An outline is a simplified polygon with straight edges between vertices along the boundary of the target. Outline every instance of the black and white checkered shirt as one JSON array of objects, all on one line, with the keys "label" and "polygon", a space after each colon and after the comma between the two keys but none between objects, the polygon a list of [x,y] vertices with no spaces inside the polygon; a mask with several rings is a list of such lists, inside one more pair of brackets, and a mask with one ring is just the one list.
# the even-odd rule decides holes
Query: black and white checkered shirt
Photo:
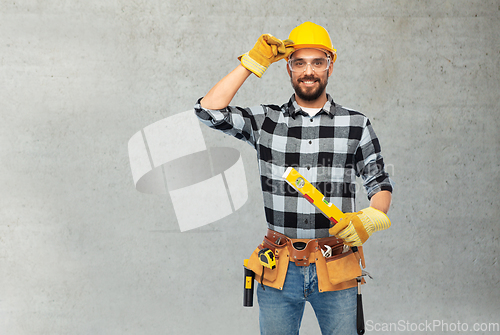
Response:
[{"label": "black and white checkered shirt", "polygon": [[221,110],[210,110],[202,108],[199,100],[195,107],[195,113],[204,124],[249,143],[257,150],[258,162],[264,201],[265,213],[269,228],[284,234],[291,238],[317,238],[329,236],[330,221],[283,180],[282,176],[287,167],[293,167],[323,193],[328,201],[334,204],[344,212],[355,212],[356,176],[361,176],[369,198],[381,190],[392,191],[392,183],[385,170],[379,142],[368,118],[359,112],[347,109],[335,103],[328,94],[328,100],[319,113],[312,117],[303,111],[296,102],[294,95],[285,105],[262,105],[250,108],[245,108],[229,106]]}]

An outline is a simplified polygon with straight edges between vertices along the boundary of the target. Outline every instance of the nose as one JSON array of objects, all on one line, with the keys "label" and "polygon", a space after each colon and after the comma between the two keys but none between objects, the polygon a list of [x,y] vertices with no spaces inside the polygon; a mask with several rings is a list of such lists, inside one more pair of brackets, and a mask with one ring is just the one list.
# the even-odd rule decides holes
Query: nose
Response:
[{"label": "nose", "polygon": [[312,74],[314,70],[311,64],[309,63],[307,63],[305,69],[304,68],[304,73],[308,74]]}]

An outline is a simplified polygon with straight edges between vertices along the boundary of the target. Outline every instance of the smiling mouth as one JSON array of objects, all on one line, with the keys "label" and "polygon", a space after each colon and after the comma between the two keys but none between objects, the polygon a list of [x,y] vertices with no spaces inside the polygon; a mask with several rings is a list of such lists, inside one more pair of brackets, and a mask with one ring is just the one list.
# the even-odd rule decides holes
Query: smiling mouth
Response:
[{"label": "smiling mouth", "polygon": [[304,76],[303,78],[299,79],[300,82],[306,85],[312,85],[317,82],[320,81],[316,78],[311,76]]},{"label": "smiling mouth", "polygon": [[300,82],[306,85],[312,85],[316,83],[318,81],[314,80],[301,80]]}]

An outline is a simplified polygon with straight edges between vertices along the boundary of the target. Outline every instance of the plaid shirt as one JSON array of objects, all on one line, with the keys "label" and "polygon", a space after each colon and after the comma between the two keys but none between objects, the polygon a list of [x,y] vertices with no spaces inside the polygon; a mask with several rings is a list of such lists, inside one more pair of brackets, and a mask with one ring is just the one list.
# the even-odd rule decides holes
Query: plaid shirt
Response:
[{"label": "plaid shirt", "polygon": [[269,228],[293,238],[317,238],[329,236],[330,221],[304,198],[283,180],[282,176],[288,166],[292,166],[325,195],[326,199],[345,212],[355,212],[356,176],[361,176],[369,198],[381,190],[392,191],[392,183],[385,170],[379,142],[368,119],[361,113],[347,109],[335,103],[329,95],[327,102],[318,114],[311,117],[300,108],[293,95],[288,103],[281,106],[273,105],[262,105],[251,108],[245,108],[229,106],[221,110],[210,110],[202,108],[199,100],[195,107],[195,113],[204,124],[245,141],[253,146],[257,152],[266,217]]}]

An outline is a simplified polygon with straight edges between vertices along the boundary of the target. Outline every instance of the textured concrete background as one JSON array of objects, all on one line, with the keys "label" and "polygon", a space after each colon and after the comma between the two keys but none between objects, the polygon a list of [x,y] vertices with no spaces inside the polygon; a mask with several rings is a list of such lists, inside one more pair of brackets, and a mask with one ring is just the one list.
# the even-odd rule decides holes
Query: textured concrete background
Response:
[{"label": "textured concrete background", "polygon": [[[218,80],[237,65],[236,57],[250,48],[262,32],[286,39],[290,30],[307,19],[327,27],[339,55],[328,89],[338,103],[361,111],[371,118],[380,139],[388,168],[397,186],[390,215],[394,227],[369,239],[365,251],[369,270],[376,278],[364,287],[365,315],[373,323],[420,323],[438,320],[447,323],[500,323],[498,193],[496,188],[500,180],[499,92],[500,88],[500,0],[413,1],[407,0],[341,1],[169,1],[119,0],[109,1],[2,1],[0,9],[0,198],[0,334],[258,334],[258,308],[242,308],[242,262],[262,239],[265,228],[254,150],[250,146],[203,127],[207,146],[229,146],[241,151],[247,173],[250,200],[234,214],[205,227],[181,234],[168,196],[145,195],[134,190],[126,145],[133,134],[153,122],[189,109]],[[262,79],[251,77],[235,98],[235,104],[284,103],[292,93],[283,62],[272,66]],[[304,318],[302,334],[319,334],[319,329],[309,308]],[[358,205],[365,206],[368,202],[362,194]]]}]

